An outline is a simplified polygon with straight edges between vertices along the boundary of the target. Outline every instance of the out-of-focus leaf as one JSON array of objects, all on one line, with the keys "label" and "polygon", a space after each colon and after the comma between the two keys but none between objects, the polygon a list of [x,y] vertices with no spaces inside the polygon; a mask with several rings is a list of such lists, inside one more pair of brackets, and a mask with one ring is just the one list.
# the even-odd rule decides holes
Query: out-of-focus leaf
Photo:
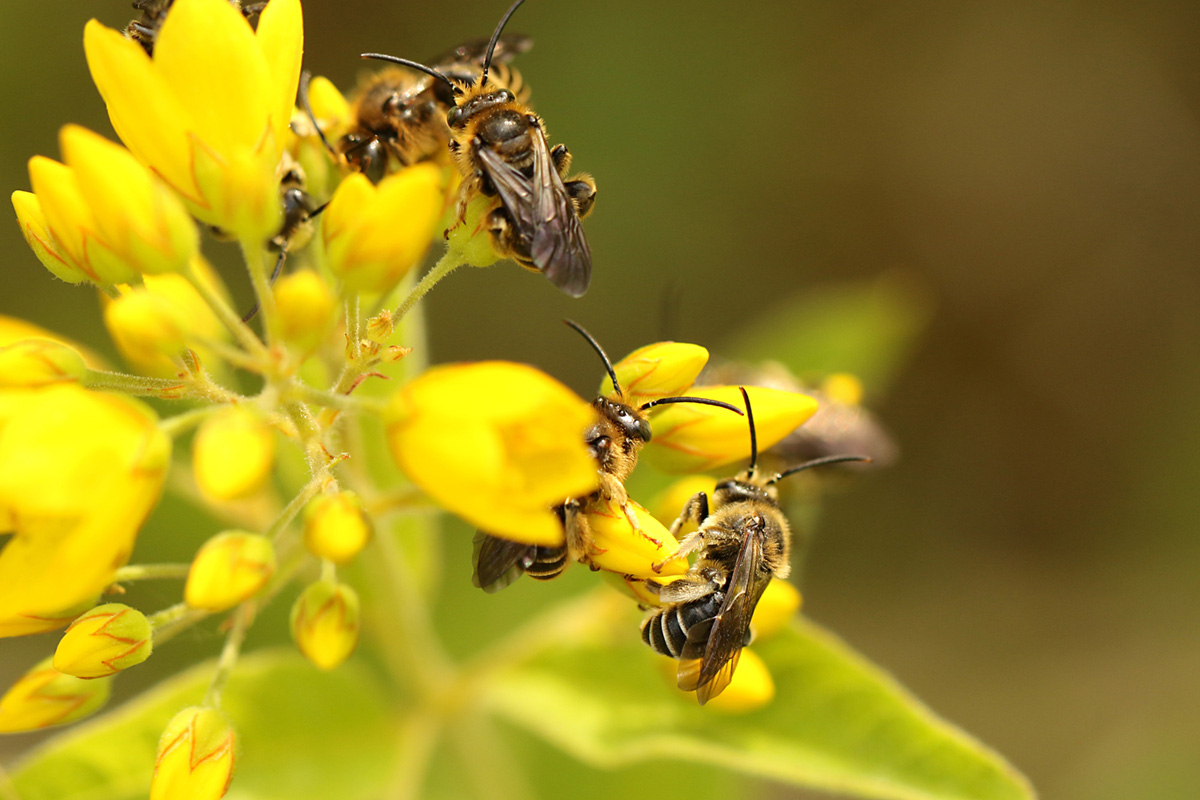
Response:
[{"label": "out-of-focus leaf", "polygon": [[488,692],[487,703],[499,714],[590,763],[610,766],[661,758],[704,762],[823,790],[899,800],[1029,800],[1035,795],[1024,778],[1000,757],[939,718],[876,667],[810,622],[798,620],[791,628],[755,646],[772,671],[778,692],[774,702],[761,710],[737,716],[702,707],[667,684],[654,666],[649,650],[636,641],[572,644],[556,648],[504,675]]},{"label": "out-of-focus leaf", "polygon": [[932,301],[921,285],[905,273],[886,273],[873,281],[830,285],[807,290],[802,294],[771,306],[726,345],[723,352],[730,357],[748,361],[774,360],[784,363],[800,378],[819,377],[838,372],[851,372],[860,378],[871,393],[885,393],[927,324],[932,312]]},{"label": "out-of-focus leaf", "polygon": [[[398,739],[381,692],[366,671],[350,663],[330,673],[319,671],[292,650],[278,650],[249,655],[240,660],[224,692],[222,707],[232,719],[238,736],[237,763],[227,800],[354,800],[380,797],[385,788]],[[38,748],[13,770],[12,780],[22,800],[141,800],[148,795],[156,745],[163,728],[176,710],[201,701],[214,670],[210,662],[190,669],[86,724],[68,730]]]}]

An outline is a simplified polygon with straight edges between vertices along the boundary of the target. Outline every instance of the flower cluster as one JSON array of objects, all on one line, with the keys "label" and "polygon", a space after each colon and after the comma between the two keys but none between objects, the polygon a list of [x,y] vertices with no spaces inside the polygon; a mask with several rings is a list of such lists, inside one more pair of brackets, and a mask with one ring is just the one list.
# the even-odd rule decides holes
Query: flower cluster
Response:
[{"label": "flower cluster", "polygon": [[[0,698],[0,732],[28,730],[72,722],[103,706],[113,676],[142,662],[180,631],[220,614],[227,640],[202,703],[180,710],[161,733],[150,797],[220,798],[233,778],[236,720],[221,710],[222,690],[258,608],[290,590],[292,637],[301,654],[322,670],[334,669],[355,651],[361,627],[359,593],[338,573],[382,538],[386,523],[440,508],[515,546],[563,548],[647,605],[658,604],[657,589],[690,569],[676,551],[686,529],[669,530],[683,500],[654,515],[636,501],[596,454],[597,406],[534,367],[502,361],[423,367],[422,337],[407,313],[433,284],[459,264],[488,265],[500,258],[486,221],[499,200],[467,194],[444,141],[417,159],[383,147],[383,174],[368,174],[350,143],[357,105],[320,77],[307,84],[307,108],[293,107],[301,77],[303,27],[299,0],[270,0],[253,26],[238,5],[222,0],[175,0],[168,13],[124,34],[92,20],[83,32],[88,65],[122,145],[71,124],[60,132],[62,163],[37,155],[28,163],[32,192],[14,191],[12,201],[26,242],[54,277],[99,290],[106,326],[130,371],[113,370],[79,345],[14,320],[0,321],[0,531],[11,534],[0,555],[0,637],[66,629],[52,657],[34,666]],[[647,461],[666,473],[717,471],[752,455],[747,418],[718,405],[654,403],[686,394],[742,408],[737,385],[693,387],[709,356],[698,344],[658,343],[638,349],[614,365],[598,396],[648,410]],[[129,564],[136,536],[168,486],[222,518],[188,564]],[[791,433],[817,410],[808,394],[752,387],[757,446],[765,450]],[[237,240],[256,296],[262,334],[237,308],[202,253],[209,234]],[[771,673],[749,649],[723,703],[734,708],[755,708],[771,699]],[[131,581],[182,580],[178,603],[147,612],[101,599]],[[753,623],[760,637],[781,626],[800,604],[796,590],[777,580],[763,596]],[[457,192],[459,219],[442,260],[415,287],[412,274],[449,220]],[[370,437],[382,430],[392,463],[376,458]]]}]

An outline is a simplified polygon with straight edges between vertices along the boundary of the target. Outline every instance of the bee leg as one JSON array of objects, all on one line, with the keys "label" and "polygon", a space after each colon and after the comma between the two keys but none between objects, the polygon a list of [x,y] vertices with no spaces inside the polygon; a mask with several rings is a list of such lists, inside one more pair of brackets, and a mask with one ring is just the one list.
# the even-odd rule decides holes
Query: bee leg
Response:
[{"label": "bee leg", "polygon": [[581,503],[576,499],[572,499],[563,505],[563,521],[568,557],[572,560],[586,564],[594,570],[598,569],[591,563],[590,556],[592,548],[592,538],[589,524],[583,511]]},{"label": "bee leg", "polygon": [[634,509],[630,504],[627,492],[623,484],[614,476],[604,472],[600,472],[600,492],[603,497],[612,501],[621,506],[622,510],[631,526],[635,532],[641,532],[641,527]]},{"label": "bee leg", "polygon": [[590,175],[583,174],[563,185],[569,195],[579,217],[584,219],[591,210],[595,200],[596,190],[596,184]]},{"label": "bee leg", "polygon": [[550,149],[550,156],[556,170],[560,176],[564,176],[570,165],[571,161],[571,155],[565,145],[560,143]]},{"label": "bee leg", "polygon": [[[672,524],[669,531],[673,538],[678,538],[678,533],[686,522],[692,521],[701,526],[709,515],[707,493],[699,492],[686,503],[680,515]],[[698,549],[703,543],[702,530],[699,528],[681,541],[676,551],[662,561],[651,566],[655,572],[659,572],[667,562],[687,555]]]}]

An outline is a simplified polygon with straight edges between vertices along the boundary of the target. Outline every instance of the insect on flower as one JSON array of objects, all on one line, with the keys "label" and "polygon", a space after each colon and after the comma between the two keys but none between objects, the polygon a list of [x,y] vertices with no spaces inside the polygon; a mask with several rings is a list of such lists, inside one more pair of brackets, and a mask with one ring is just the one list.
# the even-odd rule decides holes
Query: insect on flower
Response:
[{"label": "insect on flower", "polygon": [[597,396],[592,404],[597,414],[596,422],[585,431],[584,439],[590,454],[597,464],[600,486],[598,490],[583,497],[569,499],[554,509],[564,527],[564,544],[556,546],[536,545],[507,540],[481,531],[475,536],[473,584],[491,593],[503,589],[523,573],[541,581],[559,576],[571,560],[587,562],[591,539],[587,514],[601,499],[610,500],[622,508],[635,530],[639,525],[630,506],[624,484],[636,466],[640,449],[652,436],[651,428],[645,412],[658,405],[676,403],[695,403],[726,408],[741,415],[740,409],[721,401],[683,396],[660,398],[635,407],[626,403],[611,361],[596,340],[579,325],[569,320],[563,322],[581,334],[601,358],[614,386],[613,394]]},{"label": "insect on flower", "polygon": [[595,182],[587,175],[564,178],[572,160],[565,145],[547,146],[544,121],[523,101],[524,87],[514,70],[492,69],[502,29],[524,0],[515,1],[492,34],[477,77],[449,74],[424,64],[389,55],[370,53],[362,57],[387,61],[424,72],[443,83],[450,90],[452,102],[445,119],[450,135],[449,149],[464,180],[458,200],[456,225],[463,223],[468,204],[475,196],[498,197],[498,202],[485,219],[495,250],[530,270],[539,271],[564,292],[573,297],[584,295],[590,282],[591,252],[580,222],[592,209],[596,192]]},{"label": "insect on flower", "polygon": [[784,579],[789,575],[790,527],[778,501],[775,485],[782,478],[802,470],[830,463],[869,460],[860,456],[836,456],[809,461],[768,478],[756,473],[757,443],[751,405],[745,389],[741,387],[751,439],[751,461],[746,471],[716,484],[711,510],[706,492],[698,492],[687,503],[669,530],[674,537],[689,520],[700,526],[681,541],[671,560],[697,552],[697,558],[684,577],[662,586],[658,594],[662,607],[654,609],[641,625],[642,640],[659,654],[678,659],[677,684],[683,691],[695,691],[701,705],[719,694],[730,682],[743,647],[750,642],[750,622],[759,600],[773,578]]}]

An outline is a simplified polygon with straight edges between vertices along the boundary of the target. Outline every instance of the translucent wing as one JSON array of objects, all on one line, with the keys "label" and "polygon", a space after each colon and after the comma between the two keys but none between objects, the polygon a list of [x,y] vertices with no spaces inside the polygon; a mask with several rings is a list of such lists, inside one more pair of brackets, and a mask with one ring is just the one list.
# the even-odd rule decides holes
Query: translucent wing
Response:
[{"label": "translucent wing", "polygon": [[746,532],[742,547],[727,586],[725,600],[714,617],[691,628],[681,653],[677,676],[679,688],[688,691],[695,690],[701,705],[717,695],[729,684],[746,640],[754,610],[772,575],[762,569],[764,532],[759,527]]},{"label": "translucent wing", "polygon": [[493,536],[483,532],[477,532],[473,541],[473,569],[472,584],[489,593],[494,593],[506,587],[522,575],[526,568],[536,556],[536,546],[512,541]]},{"label": "translucent wing", "polygon": [[570,296],[577,297],[585,293],[590,282],[591,253],[575,208],[561,178],[555,169],[540,127],[534,124],[531,130],[533,167],[531,178],[512,166],[490,148],[480,148],[477,152],[509,216],[521,248],[527,249],[529,261],[553,283]]}]

